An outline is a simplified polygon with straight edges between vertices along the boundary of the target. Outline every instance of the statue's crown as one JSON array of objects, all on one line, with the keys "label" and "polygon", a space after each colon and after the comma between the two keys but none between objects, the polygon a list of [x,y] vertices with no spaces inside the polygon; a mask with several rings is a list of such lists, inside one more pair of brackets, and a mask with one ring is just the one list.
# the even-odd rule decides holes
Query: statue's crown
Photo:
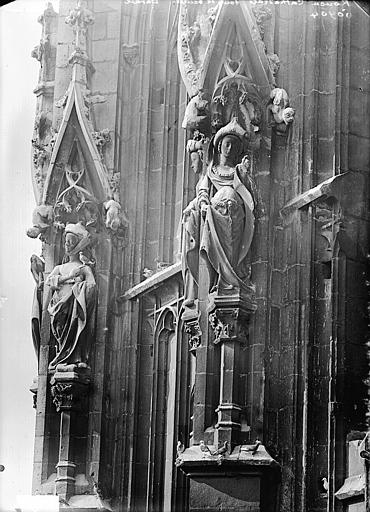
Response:
[{"label": "statue's crown", "polygon": [[245,134],[247,133],[239,123],[235,116],[228,124],[219,129],[215,135],[214,142],[214,147],[216,148],[219,141],[225,136],[230,135],[236,136],[240,140],[242,144],[246,141]]}]

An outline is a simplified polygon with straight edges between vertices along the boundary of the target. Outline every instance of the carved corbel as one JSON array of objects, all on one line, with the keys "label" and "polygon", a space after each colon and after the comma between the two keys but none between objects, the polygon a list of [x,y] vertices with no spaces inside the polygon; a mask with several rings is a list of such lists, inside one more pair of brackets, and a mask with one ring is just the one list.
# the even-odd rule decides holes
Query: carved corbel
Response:
[{"label": "carved corbel", "polygon": [[80,410],[82,409],[89,390],[90,381],[91,381],[89,368],[78,368],[76,364],[70,365],[58,365],[55,373],[51,379],[51,394],[53,398],[53,402],[56,408],[57,412],[76,410]]},{"label": "carved corbel", "polygon": [[217,344],[224,342],[237,341],[244,343],[247,338],[247,333],[245,323],[247,320],[247,315],[239,308],[224,308],[216,308],[209,316],[209,322],[214,332],[214,343]]},{"label": "carved corbel", "polygon": [[190,347],[190,352],[194,354],[195,353],[197,348],[201,345],[201,338],[202,334],[198,318],[197,318],[193,320],[186,321],[184,327],[185,331],[188,335],[188,340]]}]

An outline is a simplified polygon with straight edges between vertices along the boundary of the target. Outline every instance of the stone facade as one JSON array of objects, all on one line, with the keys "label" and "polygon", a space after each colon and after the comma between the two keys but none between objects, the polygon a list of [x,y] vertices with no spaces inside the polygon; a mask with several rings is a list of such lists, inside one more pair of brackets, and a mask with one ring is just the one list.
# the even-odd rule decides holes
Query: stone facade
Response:
[{"label": "stone facade", "polygon": [[367,324],[369,201],[369,19],[357,2],[197,2],[89,0],[61,0],[58,15],[50,4],[40,18],[43,36],[31,55],[41,62],[31,164],[37,205],[27,235],[41,240],[41,255],[33,255],[31,269],[36,284],[32,312],[32,334],[38,361],[38,376],[33,387],[36,415],[33,493],[59,495],[61,510],[164,511],[338,512],[367,510],[369,473]]}]

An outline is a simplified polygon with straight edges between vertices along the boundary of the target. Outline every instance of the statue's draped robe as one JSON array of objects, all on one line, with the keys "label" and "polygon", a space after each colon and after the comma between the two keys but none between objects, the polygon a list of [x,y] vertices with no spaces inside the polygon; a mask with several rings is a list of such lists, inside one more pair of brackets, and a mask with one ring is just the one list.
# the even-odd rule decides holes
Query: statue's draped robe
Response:
[{"label": "statue's draped robe", "polygon": [[85,280],[78,282],[67,282],[59,286],[59,278],[69,276],[70,269],[66,272],[63,265],[59,265],[52,271],[47,280],[47,284],[56,289],[55,290],[48,308],[50,316],[52,333],[57,343],[57,352],[55,357],[49,364],[49,369],[55,369],[58,364],[66,364],[83,362],[87,363],[89,347],[91,341],[94,318],[95,300],[95,281],[91,269],[85,265]]},{"label": "statue's draped robe", "polygon": [[31,330],[33,343],[35,351],[37,358],[38,362],[41,340],[41,327],[40,329],[41,324],[42,304],[42,288],[36,286],[34,292],[33,300],[32,304],[31,321]]},{"label": "statue's draped robe", "polygon": [[251,291],[246,267],[244,263],[252,241],[254,230],[254,201],[251,193],[253,189],[251,179],[242,166],[237,166],[233,174],[227,178],[219,176],[216,169],[212,167],[208,169],[207,173],[201,181],[198,190],[198,201],[206,194],[210,199],[202,229],[200,227],[201,221],[196,199],[188,206],[184,224],[183,255],[183,271],[185,279],[185,299],[195,299],[194,286],[198,284],[199,252],[206,262],[209,271],[210,281],[210,291],[217,291],[222,294],[230,294]]}]

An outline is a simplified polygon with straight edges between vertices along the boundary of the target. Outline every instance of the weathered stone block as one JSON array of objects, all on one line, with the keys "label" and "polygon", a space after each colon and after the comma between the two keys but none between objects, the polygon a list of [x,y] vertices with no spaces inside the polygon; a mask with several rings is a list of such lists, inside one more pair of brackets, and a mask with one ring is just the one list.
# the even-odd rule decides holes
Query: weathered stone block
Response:
[{"label": "weathered stone block", "polygon": [[218,477],[210,478],[201,478],[191,479],[190,484],[189,509],[191,512],[200,511],[237,511],[260,512],[260,479],[257,477],[242,477],[227,478]]},{"label": "weathered stone block", "polygon": [[119,37],[120,33],[120,15],[119,11],[114,11],[116,12],[108,12],[107,19],[107,35],[108,39],[114,39]]},{"label": "weathered stone block", "polygon": [[119,52],[119,42],[113,39],[103,40],[93,41],[92,46],[92,58],[94,62],[96,68],[95,63],[100,62],[117,61]]},{"label": "weathered stone block", "polygon": [[92,39],[95,40],[105,39],[107,36],[107,14],[105,13],[96,13],[95,16],[95,22],[92,28]]}]

